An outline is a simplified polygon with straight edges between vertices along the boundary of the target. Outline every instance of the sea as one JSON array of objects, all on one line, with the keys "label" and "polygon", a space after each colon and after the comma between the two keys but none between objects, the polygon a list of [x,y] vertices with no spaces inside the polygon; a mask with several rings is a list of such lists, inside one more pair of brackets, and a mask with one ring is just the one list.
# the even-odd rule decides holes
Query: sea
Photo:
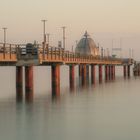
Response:
[{"label": "sea", "polygon": [[60,96],[54,98],[51,93],[51,66],[38,66],[34,67],[34,98],[32,102],[26,102],[24,97],[22,103],[16,100],[16,67],[2,66],[0,68],[0,140],[140,140],[140,77],[134,77],[131,70],[131,76],[124,78],[123,75],[123,67],[116,67],[116,75],[115,80],[105,81],[103,77],[102,83],[98,83],[98,68],[96,68],[96,82],[93,86],[89,79],[89,83],[85,88],[81,87],[78,74],[78,66],[75,67],[75,87],[73,91],[70,90],[69,85],[69,67],[65,65],[61,67],[60,71],[61,89]]}]

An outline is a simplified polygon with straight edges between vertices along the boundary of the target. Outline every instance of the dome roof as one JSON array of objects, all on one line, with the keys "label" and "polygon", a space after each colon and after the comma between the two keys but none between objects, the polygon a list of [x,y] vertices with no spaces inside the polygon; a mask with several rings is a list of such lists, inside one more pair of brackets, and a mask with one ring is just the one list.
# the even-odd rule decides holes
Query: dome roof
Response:
[{"label": "dome roof", "polygon": [[79,42],[76,47],[75,52],[78,53],[82,54],[83,55],[94,55],[92,56],[97,55],[98,55],[98,50],[99,50],[97,46],[96,48],[96,45],[94,41],[89,35],[87,32],[88,31],[86,31],[83,37]]}]

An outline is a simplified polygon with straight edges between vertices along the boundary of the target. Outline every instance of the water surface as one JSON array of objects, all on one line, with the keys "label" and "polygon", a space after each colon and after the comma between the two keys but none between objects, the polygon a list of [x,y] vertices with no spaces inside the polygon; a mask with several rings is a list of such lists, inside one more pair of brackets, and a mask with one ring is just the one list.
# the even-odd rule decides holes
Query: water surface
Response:
[{"label": "water surface", "polygon": [[77,80],[76,88],[74,92],[69,92],[68,73],[68,67],[61,67],[61,97],[52,98],[51,94],[50,73],[50,67],[41,67],[43,68],[36,67],[34,72],[35,76],[34,78],[35,92],[34,100],[32,103],[20,102],[16,102],[15,91],[15,67],[1,67],[0,72],[0,116],[0,139],[3,140],[140,140],[140,134],[139,132],[140,128],[140,92],[139,94],[140,86],[140,78],[135,78],[133,77],[124,79],[120,73],[121,69],[117,70],[118,74],[115,81],[111,81],[106,83],[98,84],[98,78],[95,86],[91,86],[91,85],[86,88],[79,88],[78,83],[78,74],[76,71],[76,82]]}]

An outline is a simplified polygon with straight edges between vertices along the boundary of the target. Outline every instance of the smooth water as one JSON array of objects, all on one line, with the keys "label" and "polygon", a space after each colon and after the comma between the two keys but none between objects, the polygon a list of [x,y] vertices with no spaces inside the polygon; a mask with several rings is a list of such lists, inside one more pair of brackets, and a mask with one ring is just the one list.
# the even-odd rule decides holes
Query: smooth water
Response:
[{"label": "smooth water", "polygon": [[[139,94],[140,86],[140,77],[135,78],[133,77],[124,79],[122,75],[118,74],[115,81],[111,81],[106,83],[98,84],[98,79],[95,86],[89,85],[86,89],[79,88],[77,83],[74,93],[69,91],[68,74],[68,67],[64,66],[65,67],[61,67],[61,97],[52,98],[51,93],[51,84],[50,67],[36,67],[34,73],[35,77],[34,78],[35,92],[34,101],[31,103],[21,102],[23,103],[16,102],[15,91],[15,67],[1,67],[0,72],[0,116],[0,140],[139,140],[140,138],[140,92]],[[78,84],[78,75],[76,71],[76,79]],[[120,69],[116,73],[120,73],[121,71]]]}]

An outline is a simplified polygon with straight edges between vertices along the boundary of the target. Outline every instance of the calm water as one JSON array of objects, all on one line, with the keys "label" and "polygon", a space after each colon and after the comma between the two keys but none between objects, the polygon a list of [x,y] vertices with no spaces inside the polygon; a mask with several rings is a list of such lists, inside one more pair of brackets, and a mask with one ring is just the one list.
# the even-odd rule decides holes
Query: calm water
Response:
[{"label": "calm water", "polygon": [[[51,88],[50,79],[50,67],[41,67],[43,68],[36,67],[34,73],[35,95],[33,103],[17,103],[15,97],[15,67],[1,67],[0,72],[0,136],[0,140],[139,140],[140,138],[140,78],[136,78],[124,79],[121,74],[121,69],[118,69],[118,76],[115,81],[101,84],[97,84],[94,86],[90,86],[85,89],[78,88],[78,84],[74,92],[69,92],[68,73],[68,67],[64,66],[66,67],[61,67],[61,96],[52,100],[50,86]],[[78,77],[77,71],[75,76]]]}]

